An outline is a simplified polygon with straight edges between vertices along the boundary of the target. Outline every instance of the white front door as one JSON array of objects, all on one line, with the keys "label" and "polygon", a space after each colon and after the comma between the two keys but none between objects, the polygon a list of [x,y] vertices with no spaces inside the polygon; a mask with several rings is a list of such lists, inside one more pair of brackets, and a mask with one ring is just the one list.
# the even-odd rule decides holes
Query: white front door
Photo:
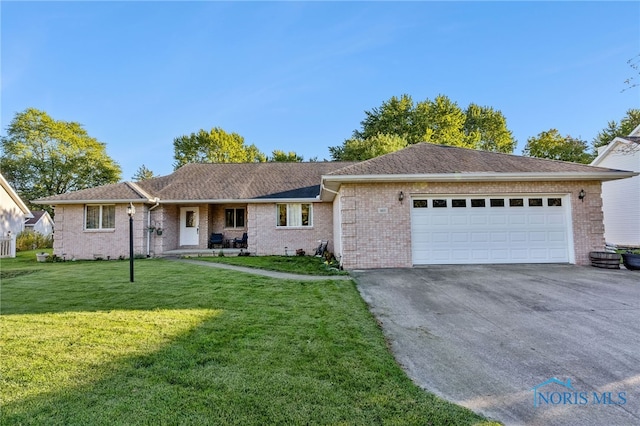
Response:
[{"label": "white front door", "polygon": [[199,211],[198,207],[180,207],[180,246],[197,246],[199,243]]}]

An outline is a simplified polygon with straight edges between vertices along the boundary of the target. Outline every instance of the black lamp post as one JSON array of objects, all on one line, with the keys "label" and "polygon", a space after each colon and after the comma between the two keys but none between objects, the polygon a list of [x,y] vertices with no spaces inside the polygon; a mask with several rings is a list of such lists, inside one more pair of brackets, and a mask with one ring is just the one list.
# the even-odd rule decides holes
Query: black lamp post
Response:
[{"label": "black lamp post", "polygon": [[129,217],[129,234],[130,268],[130,282],[134,282],[134,261],[133,238],[133,217],[135,213],[135,208],[131,202],[127,208],[127,213]]}]

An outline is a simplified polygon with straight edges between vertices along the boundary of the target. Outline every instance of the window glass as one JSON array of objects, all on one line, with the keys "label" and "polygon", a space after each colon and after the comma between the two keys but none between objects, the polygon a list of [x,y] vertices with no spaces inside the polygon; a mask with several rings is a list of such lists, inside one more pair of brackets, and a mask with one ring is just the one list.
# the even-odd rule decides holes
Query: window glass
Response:
[{"label": "window glass", "polygon": [[549,198],[548,201],[548,206],[562,206],[562,199],[560,198]]},{"label": "window glass", "polygon": [[440,208],[447,207],[447,200],[445,199],[436,199],[432,200],[432,207],[436,208]]},{"label": "window glass", "polygon": [[86,229],[99,229],[100,223],[100,206],[86,206]]},{"label": "window glass", "polygon": [[301,216],[302,226],[309,226],[311,222],[310,217],[310,204],[302,204],[301,207]]},{"label": "window glass", "polygon": [[287,226],[297,227],[302,225],[301,214],[302,210],[301,208],[301,204],[288,204],[287,221]]},{"label": "window glass", "polygon": [[543,205],[542,200],[542,198],[530,198],[528,201],[529,206],[532,207],[540,207]]},{"label": "window glass", "polygon": [[187,228],[191,228],[195,227],[195,212],[190,210],[186,211],[186,226]]},{"label": "window glass", "polygon": [[231,228],[235,227],[234,224],[234,209],[225,209],[225,227],[227,228]]},{"label": "window glass", "polygon": [[108,206],[102,206],[102,229],[107,228],[111,229],[115,228],[115,205],[110,205]]},{"label": "window glass", "polygon": [[304,204],[296,203],[290,204],[276,204],[277,218],[277,226],[296,227],[301,227],[312,226],[313,219],[312,214],[312,204],[306,203]]},{"label": "window glass", "polygon": [[512,207],[523,207],[524,205],[524,200],[521,198],[518,198],[514,199],[509,199],[509,206]]},{"label": "window glass", "polygon": [[490,199],[490,206],[493,207],[504,207],[505,205],[505,200],[503,199]]},{"label": "window glass", "polygon": [[485,199],[472,199],[471,202],[471,207],[485,207],[486,204]]},{"label": "window glass", "polygon": [[115,205],[87,205],[85,208],[85,229],[115,229]]},{"label": "window glass", "polygon": [[453,199],[452,202],[452,207],[456,208],[465,207],[466,207],[466,199]]},{"label": "window glass", "polygon": [[287,205],[285,204],[278,204],[277,206],[278,222],[278,226],[287,226]]},{"label": "window glass", "polygon": [[245,226],[245,210],[243,209],[236,209],[235,212],[235,227],[240,228],[244,228]]},{"label": "window glass", "polygon": [[413,207],[416,208],[426,208],[428,207],[428,203],[427,200],[414,200],[413,203]]}]

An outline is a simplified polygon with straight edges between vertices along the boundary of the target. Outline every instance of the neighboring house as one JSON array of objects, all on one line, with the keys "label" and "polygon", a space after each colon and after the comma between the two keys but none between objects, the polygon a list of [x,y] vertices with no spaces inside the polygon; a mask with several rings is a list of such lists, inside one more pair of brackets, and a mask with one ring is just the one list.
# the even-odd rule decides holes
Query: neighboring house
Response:
[{"label": "neighboring house", "polygon": [[589,263],[588,251],[605,249],[600,182],[631,177],[637,173],[578,164],[422,143],[360,163],[322,162],[308,163],[188,164],[169,175],[135,183],[125,182],[44,198],[36,202],[55,206],[54,253],[77,258],[92,258],[96,253],[113,258],[128,257],[129,243],[128,204],[134,204],[134,253],[153,255],[175,254],[179,250],[205,250],[211,233],[223,233],[226,240],[248,233],[248,252],[259,255],[284,254],[300,248],[312,253],[319,240],[330,240],[329,247],[347,269],[390,267],[409,267],[413,265],[480,263]]},{"label": "neighboring house", "polygon": [[[608,182],[603,182],[602,190],[605,236],[606,242],[624,246],[640,246],[640,176],[635,176],[630,179]],[[598,155],[591,164],[596,166],[640,172],[640,126],[637,126],[628,137],[617,137],[606,146],[598,148]]]},{"label": "neighboring house", "polygon": [[42,210],[40,211],[32,211],[33,218],[28,219],[25,223],[25,230],[29,230],[40,233],[45,236],[51,235],[53,232],[54,223],[51,217],[47,211]]},{"label": "neighboring house", "polygon": [[15,257],[15,239],[17,235],[24,230],[24,224],[26,220],[32,216],[27,206],[9,184],[1,173],[0,175],[0,257]]}]

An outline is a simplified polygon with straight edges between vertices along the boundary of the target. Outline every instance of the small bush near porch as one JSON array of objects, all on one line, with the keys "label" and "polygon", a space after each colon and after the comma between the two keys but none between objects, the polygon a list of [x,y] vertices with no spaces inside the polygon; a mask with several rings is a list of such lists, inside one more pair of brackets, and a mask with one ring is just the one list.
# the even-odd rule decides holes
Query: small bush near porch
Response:
[{"label": "small bush near porch", "polygon": [[311,256],[218,256],[216,257],[199,257],[198,260],[203,260],[234,265],[284,272],[311,275],[329,276],[334,275],[346,275],[349,273],[336,269],[337,262],[331,265],[326,263],[323,258]]},{"label": "small bush near porch", "polygon": [[2,359],[0,366],[1,425],[43,425],[230,424],[253,425],[276,424],[477,424],[484,419],[467,410],[444,401],[415,387],[395,363],[386,346],[383,336],[351,281],[285,282],[263,277],[155,259],[136,261],[136,283],[128,283],[128,261],[36,263],[34,252],[25,252],[16,259],[2,261],[0,336]]}]

